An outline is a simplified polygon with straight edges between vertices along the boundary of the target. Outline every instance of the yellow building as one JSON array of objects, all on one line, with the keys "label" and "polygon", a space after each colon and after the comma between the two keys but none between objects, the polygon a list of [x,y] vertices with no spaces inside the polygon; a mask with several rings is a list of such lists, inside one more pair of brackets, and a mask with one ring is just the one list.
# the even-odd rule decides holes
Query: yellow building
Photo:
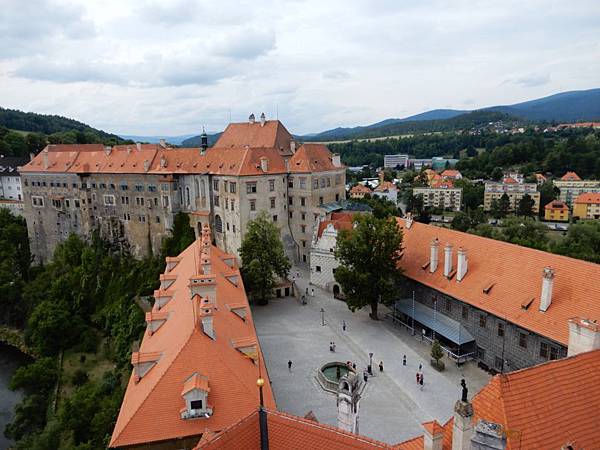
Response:
[{"label": "yellow building", "polygon": [[573,213],[573,218],[586,219],[600,219],[600,193],[582,193],[576,198],[574,202]]},{"label": "yellow building", "polygon": [[568,222],[569,218],[569,209],[568,205],[564,202],[559,200],[555,200],[545,205],[545,212],[544,216],[545,220],[550,221],[559,221]]}]

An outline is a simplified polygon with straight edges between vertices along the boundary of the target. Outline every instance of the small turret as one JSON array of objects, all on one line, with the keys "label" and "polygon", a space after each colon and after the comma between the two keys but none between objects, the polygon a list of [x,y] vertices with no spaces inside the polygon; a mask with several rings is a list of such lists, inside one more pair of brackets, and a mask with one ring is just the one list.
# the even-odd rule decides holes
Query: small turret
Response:
[{"label": "small turret", "polygon": [[200,137],[201,143],[200,148],[201,146],[201,154],[205,154],[206,151],[208,147],[208,137],[205,131],[204,127],[203,126],[203,131]]}]

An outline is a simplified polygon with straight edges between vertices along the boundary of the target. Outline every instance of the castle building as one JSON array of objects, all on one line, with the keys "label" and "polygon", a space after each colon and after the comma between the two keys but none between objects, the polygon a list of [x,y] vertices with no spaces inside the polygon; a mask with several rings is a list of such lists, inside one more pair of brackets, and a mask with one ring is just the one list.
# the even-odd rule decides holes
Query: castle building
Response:
[{"label": "castle building", "polygon": [[[276,408],[267,372],[256,335],[252,317],[235,256],[224,252],[211,244],[211,232],[206,224],[199,238],[178,256],[167,258],[165,273],[160,276],[161,285],[154,293],[154,306],[146,315],[146,330],[138,350],[132,353],[132,371],[109,447],[133,449],[191,449],[207,434],[219,432],[256,410],[261,403],[268,408]],[[259,378],[265,381],[260,395],[256,383]]]},{"label": "castle building", "polygon": [[201,148],[171,148],[161,144],[142,144],[107,147],[100,145],[49,145],[20,171],[23,184],[24,211],[34,254],[39,262],[50,259],[55,247],[71,233],[87,236],[96,228],[105,237],[141,256],[158,253],[163,239],[168,235],[176,213],[187,213],[198,237],[203,224],[211,224],[214,242],[222,249],[237,256],[248,222],[263,210],[279,226],[286,251],[294,260],[308,263],[310,243],[316,220],[323,212],[322,205],[343,200],[345,196],[345,169],[338,155],[332,155],[323,144],[298,144],[279,121],[267,121],[263,114],[258,122],[252,114],[248,122],[230,124],[212,148],[208,148],[206,134],[201,137]]}]

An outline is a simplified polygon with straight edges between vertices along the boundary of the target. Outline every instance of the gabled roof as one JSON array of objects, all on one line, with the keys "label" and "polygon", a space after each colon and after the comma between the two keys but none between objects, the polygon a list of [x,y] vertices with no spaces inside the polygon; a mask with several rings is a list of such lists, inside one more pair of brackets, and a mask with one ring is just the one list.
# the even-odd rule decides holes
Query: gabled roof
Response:
[{"label": "gabled roof", "polygon": [[455,169],[445,169],[441,174],[442,177],[454,177],[461,176],[461,172]]},{"label": "gabled roof", "polygon": [[600,204],[600,193],[582,193],[575,199],[574,203],[577,204]]},{"label": "gabled roof", "polygon": [[[168,274],[177,278],[166,290],[173,296],[160,310],[168,313],[168,318],[162,326],[151,335],[147,328],[140,347],[140,352],[144,354],[161,354],[156,363],[139,381],[132,372],[109,446],[116,447],[174,439],[190,436],[199,436],[207,430],[217,432],[238,421],[256,409],[259,403],[259,394],[256,384],[260,367],[234,347],[231,342],[238,339],[257,338],[241,278],[236,286],[226,279],[226,275],[238,270],[227,265],[225,259],[231,256],[213,246],[209,246],[211,273],[216,279],[216,306],[212,312],[215,340],[203,332],[198,315],[198,295],[191,299],[190,278],[199,274],[196,264],[200,261],[201,241],[197,240],[179,255],[180,261]],[[194,388],[209,390],[208,401],[214,413],[208,418],[181,419],[181,409],[186,405],[181,392]],[[265,406],[276,407],[262,355],[259,359],[262,376],[266,381],[264,388]],[[244,320],[226,306],[231,303],[238,307],[243,304],[248,309]]]},{"label": "gabled roof", "polygon": [[[413,222],[410,229],[405,228],[405,219],[397,219],[403,231],[403,256],[400,263],[407,277],[478,308],[500,317],[564,345],[568,344],[568,319],[577,316],[600,320],[600,270],[600,265],[580,260],[440,227]],[[430,244],[435,238],[439,239],[441,247],[450,242],[454,247],[453,266],[457,264],[457,251],[460,246],[467,250],[468,270],[464,279],[458,283],[455,277],[449,280],[443,274],[443,264],[432,274],[421,267],[430,259]],[[554,285],[551,304],[545,313],[539,310],[542,284],[542,274],[545,267],[555,268]],[[492,284],[493,288],[485,293],[484,288]]]},{"label": "gabled roof", "polygon": [[343,166],[336,167],[333,163],[332,155],[328,148],[322,144],[310,144],[304,143],[299,148],[290,159],[289,164],[289,170],[293,173],[305,173],[329,171],[339,169]]},{"label": "gabled roof", "polygon": [[212,148],[221,148],[242,147],[247,146],[257,148],[273,148],[283,153],[290,153],[290,143],[293,139],[293,137],[279,120],[270,120],[261,125],[260,121],[253,122],[233,123],[228,125],[215,144]]},{"label": "gabled roof", "polygon": [[500,424],[516,437],[508,439],[507,449],[558,449],[570,442],[574,448],[600,448],[600,420],[597,413],[600,409],[600,349],[502,375],[496,375],[473,399],[474,420],[483,419]]},{"label": "gabled roof", "polygon": [[359,183],[351,188],[350,192],[353,193],[370,193],[373,191],[367,186]]},{"label": "gabled roof", "polygon": [[397,186],[393,183],[388,181],[383,181],[383,182],[379,184],[375,190],[377,192],[382,192],[392,190],[397,190]]},{"label": "gabled roof", "polygon": [[569,207],[568,206],[565,202],[558,200],[554,200],[545,205],[545,210],[552,210],[569,211]]},{"label": "gabled roof", "polygon": [[514,178],[510,177],[505,177],[502,182],[505,184],[520,184]]},{"label": "gabled roof", "polygon": [[[268,444],[270,450],[344,450],[393,449],[394,447],[385,443],[363,436],[347,432],[335,427],[270,409],[265,409],[268,431]],[[235,450],[239,449],[250,450],[260,450],[260,435],[259,412],[256,410],[238,422],[222,432],[200,442],[194,450]]]},{"label": "gabled roof", "polygon": [[29,158],[23,157],[9,157],[0,155],[0,176],[19,176],[17,168],[25,165],[29,162]]},{"label": "gabled roof", "polygon": [[581,181],[581,179],[575,172],[569,171],[568,170],[561,178],[562,181]]},{"label": "gabled roof", "polygon": [[454,188],[454,185],[451,179],[447,180],[432,180],[431,187],[431,188],[442,189],[449,189]]}]

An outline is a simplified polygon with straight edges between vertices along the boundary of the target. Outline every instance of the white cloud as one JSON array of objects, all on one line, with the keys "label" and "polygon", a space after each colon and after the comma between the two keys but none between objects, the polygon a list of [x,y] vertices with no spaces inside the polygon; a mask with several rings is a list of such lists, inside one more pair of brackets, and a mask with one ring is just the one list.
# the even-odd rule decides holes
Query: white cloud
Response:
[{"label": "white cloud", "polygon": [[314,132],[337,126],[351,126],[443,107],[470,108],[523,101],[559,91],[600,87],[600,2],[583,0],[574,8],[565,2],[536,0],[524,3],[511,0],[444,2],[440,0],[412,1],[375,0],[219,1],[174,0],[86,2],[82,0],[5,0],[0,18],[0,97],[3,106],[66,115],[113,132],[133,134],[183,134],[201,129],[221,130],[230,118],[244,121],[250,112],[278,115],[294,133]]}]

